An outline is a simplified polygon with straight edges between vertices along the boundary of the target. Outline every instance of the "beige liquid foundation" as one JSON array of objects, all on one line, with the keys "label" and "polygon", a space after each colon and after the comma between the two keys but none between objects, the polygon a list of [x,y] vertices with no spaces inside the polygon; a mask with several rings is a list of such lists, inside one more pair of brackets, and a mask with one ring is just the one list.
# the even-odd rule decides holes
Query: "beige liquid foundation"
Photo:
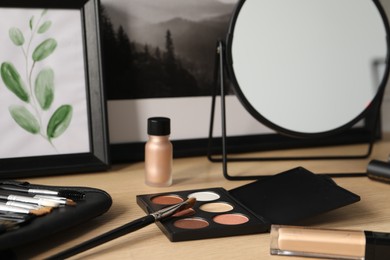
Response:
[{"label": "beige liquid foundation", "polygon": [[271,254],[276,255],[283,255],[311,257],[333,259],[368,260],[390,260],[390,233],[384,233],[368,231],[345,230],[325,229],[301,227],[277,225],[271,226]]},{"label": "beige liquid foundation", "polygon": [[169,139],[170,131],[170,119],[163,117],[154,117],[148,119],[148,132],[149,138],[145,146],[145,182],[147,185],[160,187],[169,186],[172,184],[172,165],[173,151],[172,144]]}]

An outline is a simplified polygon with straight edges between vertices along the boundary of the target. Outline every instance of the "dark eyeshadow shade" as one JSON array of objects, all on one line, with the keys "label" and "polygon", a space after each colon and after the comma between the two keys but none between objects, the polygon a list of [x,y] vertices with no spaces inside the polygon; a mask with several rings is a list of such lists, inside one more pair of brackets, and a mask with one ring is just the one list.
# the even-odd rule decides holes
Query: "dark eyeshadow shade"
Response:
[{"label": "dark eyeshadow shade", "polygon": [[176,195],[165,195],[161,196],[157,196],[152,198],[151,200],[154,204],[163,205],[173,205],[184,201],[182,198]]},{"label": "dark eyeshadow shade", "polygon": [[213,219],[214,222],[225,225],[238,225],[243,224],[249,221],[249,218],[244,215],[240,214],[223,214],[221,215],[215,216]]},{"label": "dark eyeshadow shade", "polygon": [[174,222],[174,226],[178,228],[187,229],[200,229],[205,228],[209,226],[209,224],[206,220],[199,218],[184,218],[186,219],[181,219]]}]

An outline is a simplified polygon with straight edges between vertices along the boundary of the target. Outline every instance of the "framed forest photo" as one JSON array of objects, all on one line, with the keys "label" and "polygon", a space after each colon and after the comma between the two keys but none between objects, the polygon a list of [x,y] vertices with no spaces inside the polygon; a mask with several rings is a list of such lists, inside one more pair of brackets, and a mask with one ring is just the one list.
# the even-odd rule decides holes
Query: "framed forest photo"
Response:
[{"label": "framed forest photo", "polygon": [[0,134],[2,141],[0,152],[0,178],[13,178],[24,176],[47,175],[102,170],[108,168],[108,140],[106,126],[106,109],[103,88],[100,54],[98,13],[99,7],[97,0],[43,0],[29,1],[14,0],[0,2],[0,15],[2,19],[0,26],[0,37],[1,41],[0,52]]}]

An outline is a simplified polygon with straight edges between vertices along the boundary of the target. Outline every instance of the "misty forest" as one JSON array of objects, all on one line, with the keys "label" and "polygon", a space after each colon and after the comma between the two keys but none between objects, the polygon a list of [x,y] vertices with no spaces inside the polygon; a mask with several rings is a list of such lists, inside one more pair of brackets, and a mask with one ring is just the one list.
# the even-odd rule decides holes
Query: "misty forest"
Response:
[{"label": "misty forest", "polygon": [[[207,21],[201,25],[197,24],[198,28],[186,29],[186,35],[180,35],[186,41],[180,46],[186,46],[188,55],[186,57],[177,54],[176,35],[170,30],[169,25],[164,25],[164,39],[159,39],[165,43],[161,47],[138,43],[136,40],[132,40],[121,25],[116,30],[103,7],[101,22],[102,28],[103,56],[107,94],[108,99],[130,99],[199,96],[211,95],[212,88],[216,41],[226,35],[228,16],[221,18],[216,22]],[[196,26],[188,20],[181,23],[187,22],[187,28]],[[177,25],[178,21],[170,22]]]}]

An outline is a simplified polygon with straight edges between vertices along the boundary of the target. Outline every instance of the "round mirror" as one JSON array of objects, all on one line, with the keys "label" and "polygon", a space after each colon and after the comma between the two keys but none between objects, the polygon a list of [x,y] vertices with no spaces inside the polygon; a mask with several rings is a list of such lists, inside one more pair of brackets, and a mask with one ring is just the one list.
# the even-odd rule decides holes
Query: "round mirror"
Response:
[{"label": "round mirror", "polygon": [[323,136],[352,126],[362,118],[374,102],[380,102],[382,97],[377,93],[382,93],[388,77],[388,43],[387,39],[389,28],[383,9],[377,0],[246,0],[238,3],[229,30],[227,42],[227,66],[237,95],[244,106],[253,116],[266,125],[282,133],[294,136]]}]

